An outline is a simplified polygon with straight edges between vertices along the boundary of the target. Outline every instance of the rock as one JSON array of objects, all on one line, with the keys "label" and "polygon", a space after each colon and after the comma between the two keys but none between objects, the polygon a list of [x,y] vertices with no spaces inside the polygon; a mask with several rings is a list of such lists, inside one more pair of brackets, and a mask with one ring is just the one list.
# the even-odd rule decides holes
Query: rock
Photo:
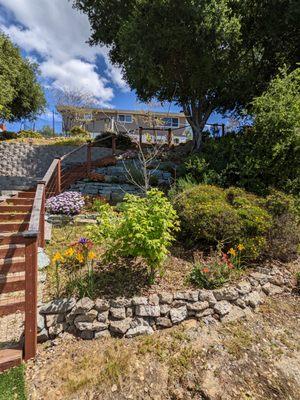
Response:
[{"label": "rock", "polygon": [[148,300],[147,297],[133,297],[132,301],[132,305],[146,305],[148,304]]},{"label": "rock", "polygon": [[163,304],[171,304],[173,300],[173,295],[171,293],[163,292],[158,294],[160,303]]},{"label": "rock", "polygon": [[172,307],[175,308],[181,307],[186,305],[186,301],[184,300],[174,300],[172,304]]},{"label": "rock", "polygon": [[66,326],[66,324],[64,323],[59,323],[55,325],[54,325],[49,328],[49,334],[50,338],[53,338],[57,336],[65,330]]},{"label": "rock", "polygon": [[104,331],[97,332],[96,331],[94,336],[96,340],[97,339],[98,339],[106,337],[111,337],[109,330],[102,330]]},{"label": "rock", "polygon": [[108,325],[107,323],[103,323],[98,321],[94,321],[92,325],[92,329],[91,330],[95,332],[99,332],[103,331],[108,330]]},{"label": "rock", "polygon": [[204,289],[199,291],[199,297],[198,295],[199,301],[208,301],[211,308],[214,304],[216,304],[217,301],[212,291],[206,290],[205,291]]},{"label": "rock", "polygon": [[38,311],[37,320],[37,330],[38,332],[42,332],[45,327],[45,319],[43,315],[41,315]]},{"label": "rock", "polygon": [[270,283],[277,286],[283,286],[285,283],[285,279],[283,277],[279,275],[275,275],[270,278]]},{"label": "rock", "polygon": [[145,320],[141,318],[137,318],[137,319],[132,321],[130,329],[129,329],[125,335],[126,338],[131,338],[137,336],[146,334],[148,335],[153,333],[153,330],[151,326]]},{"label": "rock", "polygon": [[83,322],[75,321],[74,324],[78,330],[82,331],[86,330],[91,331],[100,331],[104,330],[108,328],[108,324],[102,323],[96,320],[97,321],[89,322]]},{"label": "rock", "polygon": [[110,324],[109,328],[112,333],[119,334],[123,335],[130,329],[132,320],[131,318],[126,318],[126,319],[118,321],[111,321]]},{"label": "rock", "polygon": [[132,307],[127,307],[126,310],[126,317],[133,317],[134,313],[134,312]]},{"label": "rock", "polygon": [[114,299],[110,300],[110,306],[114,308],[116,308],[129,307],[131,305],[131,301],[130,299],[120,298],[116,298],[118,299]]},{"label": "rock", "polygon": [[110,309],[110,317],[113,319],[118,320],[125,319],[126,317],[125,307],[120,308],[116,308],[112,307]]},{"label": "rock", "polygon": [[208,301],[198,302],[200,301],[193,303],[191,303],[187,304],[187,308],[189,311],[193,311],[198,312],[202,311],[207,308],[209,308],[209,303]]},{"label": "rock", "polygon": [[109,302],[105,300],[101,299],[97,299],[95,302],[94,308],[99,312],[101,312],[108,311],[110,306],[109,307]]},{"label": "rock", "polygon": [[245,301],[246,305],[250,305],[253,308],[257,307],[260,303],[261,305],[263,301],[263,299],[261,295],[258,291],[254,291],[244,296],[243,299]]},{"label": "rock", "polygon": [[159,298],[157,294],[151,294],[149,297],[149,304],[154,305],[158,305],[159,303]]},{"label": "rock", "polygon": [[160,307],[160,314],[163,316],[165,316],[169,314],[171,307],[167,304],[162,304]]},{"label": "rock", "polygon": [[214,306],[214,311],[222,317],[223,316],[227,314],[231,311],[232,307],[232,306],[228,301],[224,300],[217,302]]},{"label": "rock", "polygon": [[158,317],[156,320],[156,325],[160,328],[168,328],[172,327],[172,323],[170,319],[166,317]]},{"label": "rock", "polygon": [[49,257],[48,256],[45,252],[43,248],[39,247],[38,248],[38,270],[42,270],[48,266],[49,266],[51,262]]},{"label": "rock", "polygon": [[185,300],[186,298],[186,293],[184,292],[178,292],[174,294],[174,300]]},{"label": "rock", "polygon": [[218,323],[218,321],[213,315],[209,315],[209,316],[203,318],[202,321],[205,325],[213,325]]},{"label": "rock", "polygon": [[92,322],[96,319],[97,315],[97,311],[95,310],[91,310],[89,313],[85,314],[80,314],[76,315],[74,321],[75,326],[77,322]]},{"label": "rock", "polygon": [[243,295],[251,292],[252,288],[250,282],[246,281],[241,281],[241,282],[237,284],[236,288],[237,288],[238,293]]},{"label": "rock", "polygon": [[246,307],[246,305],[245,301],[240,298],[238,298],[235,302],[236,305],[243,309],[247,308]]},{"label": "rock", "polygon": [[105,322],[107,321],[109,312],[108,311],[104,311],[104,312],[99,313],[97,317],[97,320],[100,322]]},{"label": "rock", "polygon": [[236,289],[232,287],[224,287],[226,288],[218,289],[214,290],[213,292],[215,297],[217,301],[225,300],[229,301],[233,301],[237,299],[239,297]]},{"label": "rock", "polygon": [[281,287],[270,283],[266,283],[262,288],[265,294],[272,296],[277,294],[281,294],[284,290],[285,289]]},{"label": "rock", "polygon": [[186,305],[178,308],[172,308],[170,311],[170,317],[173,324],[176,324],[182,321],[186,318],[188,314]]},{"label": "rock", "polygon": [[46,329],[42,329],[37,335],[37,339],[38,343],[42,343],[48,340],[49,340],[49,338],[48,333]]},{"label": "rock", "polygon": [[51,315],[45,315],[46,325],[49,329],[52,326],[57,324],[58,323],[62,323],[64,320],[64,315],[62,314],[53,314]]},{"label": "rock", "polygon": [[89,330],[85,330],[81,332],[80,337],[84,340],[92,340],[94,337],[94,332]]},{"label": "rock", "polygon": [[140,305],[135,307],[135,313],[137,316],[146,317],[159,317],[160,315],[160,307],[157,305]]},{"label": "rock", "polygon": [[57,299],[48,303],[44,305],[40,308],[40,313],[43,314],[63,314],[68,312],[75,306],[76,302],[77,301],[73,298],[69,299]]},{"label": "rock", "polygon": [[215,314],[214,313],[214,309],[210,308],[208,308],[198,313],[196,313],[196,318],[199,319],[200,319],[207,316]]},{"label": "rock", "polygon": [[236,306],[232,306],[232,307],[229,313],[223,317],[222,316],[221,321],[225,323],[230,322],[232,322],[240,319],[245,318],[246,315],[244,311],[240,307]]},{"label": "rock", "polygon": [[270,278],[269,275],[261,273],[262,272],[254,272],[250,274],[251,277],[257,281],[262,285],[263,285],[268,282]]},{"label": "rock", "polygon": [[74,312],[77,314],[82,314],[86,313],[91,310],[94,306],[95,304],[92,300],[87,297],[80,299],[76,304],[76,305],[74,308]]}]

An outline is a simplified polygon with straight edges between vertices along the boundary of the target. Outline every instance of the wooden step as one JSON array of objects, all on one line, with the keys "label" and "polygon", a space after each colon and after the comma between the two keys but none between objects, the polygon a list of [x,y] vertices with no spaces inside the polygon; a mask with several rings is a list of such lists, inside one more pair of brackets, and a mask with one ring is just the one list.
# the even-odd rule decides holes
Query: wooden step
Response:
[{"label": "wooden step", "polygon": [[17,196],[19,198],[25,198],[34,199],[35,195],[35,192],[19,192]]},{"label": "wooden step", "polygon": [[21,364],[22,362],[22,350],[16,349],[4,349],[0,350],[0,372],[2,372],[10,368],[15,367]]},{"label": "wooden step", "polygon": [[[29,223],[24,222],[16,223],[18,222],[13,223],[5,222],[0,222],[0,232],[22,232],[28,229],[29,225]],[[1,221],[1,216],[0,219]]]},{"label": "wooden step", "polygon": [[9,245],[0,245],[0,265],[1,263],[1,258],[9,258],[22,256],[24,255],[25,247],[26,246],[20,245],[11,244]]},{"label": "wooden step", "polygon": [[[23,257],[19,257],[13,256],[15,257],[8,257],[6,254],[5,258],[0,259],[0,274],[4,274],[11,273],[21,272],[25,271],[25,267],[25,265],[26,267],[24,255]],[[23,247],[23,256],[24,254],[25,249]]]},{"label": "wooden step", "polygon": [[18,213],[14,214],[8,213],[1,213],[0,216],[0,221],[10,221],[8,222],[17,221],[24,222],[30,220],[30,213]]},{"label": "wooden step", "polygon": [[0,277],[0,293],[8,293],[20,291],[25,290],[25,274],[20,276]]},{"label": "wooden step", "polygon": [[18,311],[24,312],[25,308],[25,300],[24,296],[20,297],[9,298],[1,300],[0,301],[0,317],[11,314],[13,314]]},{"label": "wooden step", "polygon": [[13,198],[15,197],[6,200],[7,205],[8,204],[19,205],[32,205],[34,200],[35,199],[21,198]]},{"label": "wooden step", "polygon": [[0,213],[7,213],[11,212],[13,214],[20,212],[18,213],[30,212],[32,208],[32,205],[23,205],[5,204],[1,204],[0,207]]},{"label": "wooden step", "polygon": [[14,244],[24,244],[24,238],[22,232],[17,233],[5,232],[0,232],[0,247],[1,245]]}]

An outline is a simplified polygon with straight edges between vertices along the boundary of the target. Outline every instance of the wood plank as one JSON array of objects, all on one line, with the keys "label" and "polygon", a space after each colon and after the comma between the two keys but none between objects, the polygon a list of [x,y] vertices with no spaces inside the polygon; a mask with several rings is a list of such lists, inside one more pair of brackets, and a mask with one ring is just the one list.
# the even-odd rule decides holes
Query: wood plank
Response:
[{"label": "wood plank", "polygon": [[22,361],[22,350],[16,349],[3,349],[1,350],[0,351],[0,372],[2,372],[10,368],[20,365]]},{"label": "wood plank", "polygon": [[42,183],[37,185],[37,188],[35,197],[32,209],[28,230],[23,233],[25,237],[26,236],[38,235],[38,234],[40,227],[40,221],[42,209],[43,200],[43,196],[45,188],[45,185]]},{"label": "wood plank", "polygon": [[28,198],[33,199],[35,196],[35,191],[30,191],[32,192],[19,192],[17,196],[19,198]]},{"label": "wood plank", "polygon": [[[24,231],[29,228],[29,223],[21,223],[23,222],[17,223],[1,223],[0,221],[0,232],[20,232]],[[0,219],[1,221],[1,217],[0,215]]]},{"label": "wood plank", "polygon": [[0,213],[4,212],[5,213],[9,212],[13,213],[22,212],[30,212],[32,208],[32,205],[11,205],[13,204],[7,205],[9,204],[5,205],[1,204],[0,207]]},{"label": "wood plank", "polygon": [[[25,247],[21,245],[15,245],[11,244],[13,245],[0,245],[0,257],[6,258],[4,257],[10,258],[14,257],[23,256],[24,255]],[[1,264],[1,260],[0,258],[0,262]]]},{"label": "wood plank", "polygon": [[20,205],[32,205],[34,200],[35,199],[19,198],[9,198],[11,199],[7,199],[6,202],[7,204]]},{"label": "wood plank", "polygon": [[0,278],[0,293],[8,293],[20,291],[25,290],[25,275],[21,275],[23,276],[16,276],[6,277]]},{"label": "wood plank", "polygon": [[52,177],[52,176],[54,172],[57,167],[58,163],[58,159],[54,159],[51,164],[47,171],[42,180],[45,182],[45,185],[48,185],[49,182]]},{"label": "wood plank", "polygon": [[11,298],[3,300],[0,300],[0,317],[11,314],[13,314],[18,311],[24,312],[25,310],[25,298],[23,297],[18,297],[14,298]]},{"label": "wood plank", "polygon": [[24,222],[30,220],[30,213],[19,213],[15,214],[7,213],[1,213],[0,216],[0,221],[10,221],[8,222],[17,221]]},{"label": "wood plank", "polygon": [[[10,273],[21,272],[25,271],[25,266],[26,268],[24,257],[10,257],[0,260],[0,274],[5,274]],[[23,248],[23,255],[25,250]]]},{"label": "wood plank", "polygon": [[23,244],[25,243],[25,239],[23,235],[23,232],[17,233],[6,232],[2,232],[1,234],[0,232],[0,245],[15,244]]}]

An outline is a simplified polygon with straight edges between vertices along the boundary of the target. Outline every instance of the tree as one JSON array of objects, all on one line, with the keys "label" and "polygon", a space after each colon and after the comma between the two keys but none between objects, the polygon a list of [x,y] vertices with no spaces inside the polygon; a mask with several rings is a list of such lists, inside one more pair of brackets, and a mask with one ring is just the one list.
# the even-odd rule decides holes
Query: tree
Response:
[{"label": "tree", "polygon": [[44,95],[41,87],[37,80],[38,68],[36,64],[22,58],[19,49],[11,43],[8,37],[0,33],[0,85],[1,89],[0,94],[0,118],[11,122],[18,121],[22,119],[28,119],[32,120],[39,113],[43,111],[46,103]]},{"label": "tree", "polygon": [[182,107],[187,119],[191,126],[196,149],[200,149],[202,142],[202,131],[212,111],[225,112],[229,110],[239,111],[255,96],[261,94],[270,80],[284,63],[295,67],[299,34],[296,20],[293,16],[297,10],[297,0],[275,0],[271,2],[253,0],[160,0],[74,0],[74,6],[88,15],[92,29],[91,45],[99,44],[109,46],[112,63],[122,66],[125,79],[136,92],[140,100],[145,101],[155,98],[162,102],[173,101]]}]

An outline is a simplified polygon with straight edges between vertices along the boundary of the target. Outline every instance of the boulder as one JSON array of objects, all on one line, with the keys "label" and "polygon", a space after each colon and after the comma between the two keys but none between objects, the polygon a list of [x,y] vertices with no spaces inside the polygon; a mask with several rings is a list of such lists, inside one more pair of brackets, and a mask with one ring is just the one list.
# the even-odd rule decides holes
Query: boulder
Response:
[{"label": "boulder", "polygon": [[84,340],[92,340],[94,337],[94,332],[91,330],[85,330],[81,332],[80,337]]},{"label": "boulder", "polygon": [[241,282],[237,284],[236,288],[239,294],[243,294],[242,295],[250,293],[252,289],[250,282],[246,281],[241,281]]},{"label": "boulder", "polygon": [[202,311],[207,308],[209,308],[209,303],[208,301],[198,302],[192,303],[187,304],[187,309],[190,311],[198,312]]},{"label": "boulder", "polygon": [[127,319],[116,321],[110,321],[110,325],[109,328],[112,333],[117,334],[123,335],[130,329],[132,320],[131,318],[125,318]]},{"label": "boulder", "polygon": [[172,323],[170,319],[166,317],[159,317],[156,319],[156,323],[157,327],[164,329],[164,328],[168,328],[172,327],[173,324]]},{"label": "boulder", "polygon": [[241,307],[236,306],[232,306],[230,312],[223,317],[222,316],[221,321],[225,323],[230,322],[232,322],[246,317],[245,311],[240,308]]},{"label": "boulder", "polygon": [[133,297],[132,301],[132,305],[136,306],[137,305],[146,305],[148,304],[148,300],[147,297]]},{"label": "boulder", "polygon": [[206,309],[200,312],[197,312],[195,316],[196,316],[197,319],[200,319],[207,316],[215,314],[214,313],[214,309],[210,308],[206,308]]},{"label": "boulder", "polygon": [[163,292],[158,294],[160,303],[163,304],[171,304],[173,300],[173,295],[171,293]]},{"label": "boulder", "polygon": [[244,296],[243,299],[247,305],[252,306],[250,307],[255,308],[259,305],[263,303],[263,298],[261,294],[257,291],[254,291]]},{"label": "boulder", "polygon": [[93,301],[87,297],[85,297],[77,301],[77,302],[74,308],[74,313],[77,314],[84,314],[88,312],[93,308],[95,304],[94,301]]},{"label": "boulder", "polygon": [[163,316],[165,316],[169,314],[171,307],[167,304],[162,304],[160,307],[160,314]]},{"label": "boulder", "polygon": [[217,301],[225,300],[229,301],[233,301],[236,300],[239,296],[239,295],[236,289],[232,287],[224,287],[226,288],[217,289],[213,291],[215,297]]},{"label": "boulder", "polygon": [[95,332],[94,336],[96,340],[97,339],[108,337],[111,337],[109,330],[103,330],[98,332]]},{"label": "boulder", "polygon": [[99,313],[97,317],[97,320],[100,322],[105,322],[107,321],[109,312],[108,311],[104,311],[104,312]]},{"label": "boulder", "polygon": [[211,308],[217,301],[212,291],[207,290],[203,289],[199,291],[199,297],[198,295],[199,301],[208,301]]},{"label": "boulder", "polygon": [[136,305],[135,312],[136,316],[147,317],[159,317],[160,315],[160,307],[157,305],[138,305],[137,307]]},{"label": "boulder", "polygon": [[270,283],[266,283],[262,288],[265,294],[272,296],[277,294],[281,294],[284,290],[285,289],[280,286],[278,286]]},{"label": "boulder", "polygon": [[175,324],[179,323],[184,320],[185,320],[188,315],[187,308],[186,306],[187,305],[176,308],[172,308],[170,311],[170,317],[173,324]]},{"label": "boulder", "polygon": [[159,303],[159,296],[156,294],[151,294],[149,297],[149,304],[154,305],[158,305]]},{"label": "boulder", "polygon": [[110,306],[114,308],[130,307],[129,306],[131,305],[131,301],[130,299],[122,298],[116,298],[118,299],[114,299],[110,300]]},{"label": "boulder", "polygon": [[224,300],[217,302],[214,306],[214,311],[222,317],[230,312],[232,308],[232,305],[228,302],[229,301]]},{"label": "boulder", "polygon": [[77,301],[73,298],[69,299],[57,299],[43,305],[41,307],[39,312],[42,314],[63,314],[69,312],[75,306],[76,302]]},{"label": "boulder", "polygon": [[138,319],[133,320],[130,328],[125,335],[126,338],[131,338],[136,336],[143,335],[147,334],[148,335],[153,333],[153,330],[151,326],[145,320],[141,318],[136,318]]},{"label": "boulder", "polygon": [[110,309],[110,317],[115,320],[119,320],[127,318],[126,317],[125,307],[116,308],[112,307]]},{"label": "boulder", "polygon": [[42,329],[42,330],[38,332],[37,337],[37,339],[38,343],[42,343],[48,340],[49,340],[49,338],[48,333],[46,329]]},{"label": "boulder", "polygon": [[97,299],[95,302],[94,308],[99,312],[101,312],[108,311],[110,306],[109,307],[109,302],[107,300],[101,299]]}]

